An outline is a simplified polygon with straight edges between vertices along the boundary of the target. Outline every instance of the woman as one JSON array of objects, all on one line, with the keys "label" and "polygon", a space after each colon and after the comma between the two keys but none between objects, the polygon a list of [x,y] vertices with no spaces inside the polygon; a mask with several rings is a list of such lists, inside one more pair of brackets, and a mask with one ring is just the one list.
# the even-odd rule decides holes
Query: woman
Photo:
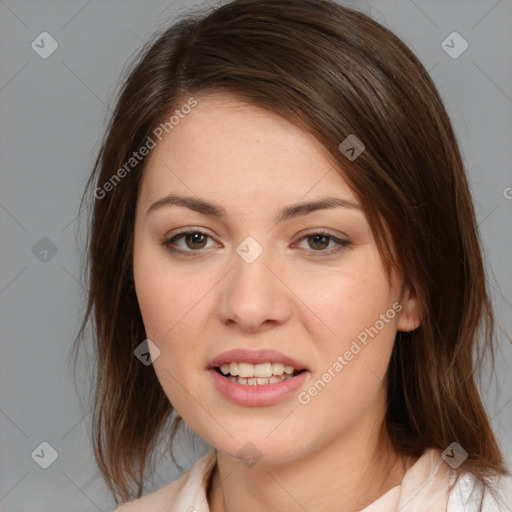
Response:
[{"label": "woman", "polygon": [[[81,330],[93,318],[98,362],[94,410],[95,452],[99,467],[117,502],[129,501],[116,511],[231,511],[236,510],[413,511],[506,510],[511,501],[501,476],[508,474],[473,378],[485,349],[492,355],[494,328],[471,197],[453,130],[435,87],[421,63],[395,35],[363,14],[324,0],[235,0],[203,16],[192,16],[172,26],[148,47],[126,80],[89,184],[95,197],[90,239],[90,286],[88,307]],[[147,462],[161,434],[168,431],[170,443],[182,421],[211,445],[213,449],[178,480],[141,498]]]}]

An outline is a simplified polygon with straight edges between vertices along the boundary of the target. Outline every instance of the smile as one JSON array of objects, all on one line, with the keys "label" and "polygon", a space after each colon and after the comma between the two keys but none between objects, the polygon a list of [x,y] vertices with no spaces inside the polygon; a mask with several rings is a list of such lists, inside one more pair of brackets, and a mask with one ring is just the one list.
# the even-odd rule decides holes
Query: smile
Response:
[{"label": "smile", "polygon": [[243,362],[233,362],[223,364],[219,367],[215,368],[217,372],[232,382],[243,385],[261,385],[274,384],[291,378],[300,373],[291,366],[285,365],[281,363],[266,362],[254,364]]},{"label": "smile", "polygon": [[223,374],[221,368],[217,368],[208,370],[215,386],[222,396],[231,402],[241,405],[255,407],[275,404],[286,398],[303,385],[307,377],[310,372],[306,370],[296,371],[291,367],[292,373],[288,373],[284,372],[280,375],[272,375],[269,377],[257,377],[253,375],[249,377],[242,377],[238,375]]}]

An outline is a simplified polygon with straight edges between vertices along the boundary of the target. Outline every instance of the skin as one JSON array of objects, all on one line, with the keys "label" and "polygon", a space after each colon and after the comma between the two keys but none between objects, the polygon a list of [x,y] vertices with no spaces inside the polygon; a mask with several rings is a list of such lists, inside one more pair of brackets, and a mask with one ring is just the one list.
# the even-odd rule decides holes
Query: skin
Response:
[{"label": "skin", "polygon": [[[317,140],[286,119],[223,93],[198,96],[199,103],[150,153],[137,200],[134,248],[134,281],[147,336],[161,350],[153,366],[166,395],[188,425],[219,452],[207,499],[212,512],[239,510],[239,506],[254,512],[292,510],[352,511],[362,509],[397,484],[414,461],[398,457],[381,431],[386,407],[386,372],[397,330],[408,331],[420,325],[416,297],[399,275],[393,275],[390,287],[364,211],[356,208],[330,208],[276,223],[273,216],[283,207],[332,195],[356,203],[356,197]],[[273,348],[306,364],[310,373],[302,387],[275,405],[250,408],[227,401],[213,385],[207,368],[213,356],[235,348]],[[376,322],[396,302],[404,308],[305,406],[296,399],[299,392],[307,390],[350,346],[359,333]],[[228,216],[224,221],[175,204],[146,213],[151,204],[170,193],[200,198],[224,207]],[[238,245],[250,235],[263,247],[263,254],[249,264],[235,252]],[[188,254],[175,255],[162,243],[184,228],[197,228],[210,238],[181,238],[173,243]],[[248,442],[254,444],[263,457],[251,468],[235,457],[238,451]],[[332,239],[311,239],[323,227],[329,234],[351,243],[341,249]]]}]

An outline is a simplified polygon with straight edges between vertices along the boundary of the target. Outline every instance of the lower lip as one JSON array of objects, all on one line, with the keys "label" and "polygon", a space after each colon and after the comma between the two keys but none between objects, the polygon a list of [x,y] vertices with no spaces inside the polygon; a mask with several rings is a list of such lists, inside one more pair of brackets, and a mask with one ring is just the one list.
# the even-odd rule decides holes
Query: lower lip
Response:
[{"label": "lower lip", "polygon": [[222,376],[214,369],[208,369],[209,372],[213,379],[215,385],[225,398],[235,403],[247,406],[262,406],[271,405],[277,403],[296,390],[303,384],[309,372],[303,371],[294,377],[271,384],[258,385],[241,384],[235,383]]}]

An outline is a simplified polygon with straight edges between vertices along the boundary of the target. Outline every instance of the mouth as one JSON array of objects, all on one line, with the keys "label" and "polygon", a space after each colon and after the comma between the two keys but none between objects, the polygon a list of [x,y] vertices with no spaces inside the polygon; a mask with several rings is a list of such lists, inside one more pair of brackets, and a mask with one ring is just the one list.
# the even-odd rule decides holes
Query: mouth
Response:
[{"label": "mouth", "polygon": [[252,364],[247,362],[229,362],[213,368],[220,375],[231,382],[236,384],[247,385],[261,385],[276,384],[286,380],[291,379],[308,370],[305,369],[296,369],[292,366],[273,362],[265,362],[256,364]]},{"label": "mouth", "polygon": [[290,365],[285,365],[284,362],[289,363],[289,359],[281,363],[256,361],[256,364],[242,361],[238,362],[234,361],[230,362],[223,357],[218,363],[208,369],[212,382],[217,390],[227,400],[238,405],[253,407],[271,406],[291,397],[298,389],[306,384],[310,371],[304,368],[296,368]]}]

